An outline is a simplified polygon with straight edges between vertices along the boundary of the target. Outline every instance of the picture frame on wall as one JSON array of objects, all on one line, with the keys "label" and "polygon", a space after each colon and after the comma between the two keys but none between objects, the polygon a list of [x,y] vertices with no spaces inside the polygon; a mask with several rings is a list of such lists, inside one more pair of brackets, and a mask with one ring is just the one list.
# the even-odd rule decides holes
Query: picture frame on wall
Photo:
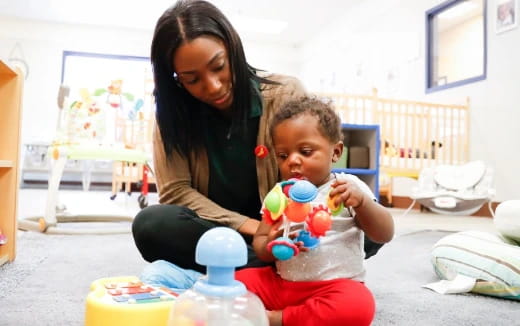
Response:
[{"label": "picture frame on wall", "polygon": [[519,0],[495,0],[494,12],[493,12],[495,19],[495,29],[497,34],[505,32],[515,28],[518,24],[518,17],[519,11],[518,6]]}]

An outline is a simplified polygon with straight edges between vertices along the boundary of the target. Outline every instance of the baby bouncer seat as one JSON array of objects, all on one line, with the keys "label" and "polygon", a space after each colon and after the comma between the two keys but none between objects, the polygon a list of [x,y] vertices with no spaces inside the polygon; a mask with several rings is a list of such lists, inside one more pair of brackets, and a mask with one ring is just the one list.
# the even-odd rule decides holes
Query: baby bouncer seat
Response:
[{"label": "baby bouncer seat", "polygon": [[[489,206],[495,193],[493,186],[493,172],[492,168],[488,167],[481,161],[474,161],[461,165],[441,165],[430,168],[425,168],[420,172],[418,180],[418,186],[412,190],[411,198],[413,199],[411,207],[417,202],[436,213],[454,215],[470,215],[476,212],[487,202]],[[490,213],[493,213],[490,206]]]}]

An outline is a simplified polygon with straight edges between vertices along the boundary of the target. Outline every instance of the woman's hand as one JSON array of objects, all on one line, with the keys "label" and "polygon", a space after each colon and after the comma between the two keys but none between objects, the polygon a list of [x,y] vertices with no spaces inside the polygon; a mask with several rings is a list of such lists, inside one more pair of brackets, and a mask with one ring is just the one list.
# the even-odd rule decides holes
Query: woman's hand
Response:
[{"label": "woman's hand", "polygon": [[242,224],[238,230],[238,232],[242,234],[247,235],[253,236],[256,232],[261,222],[255,219],[249,218]]},{"label": "woman's hand", "polygon": [[280,228],[283,224],[283,219],[281,216],[277,221],[270,226],[270,229],[267,234],[267,242],[269,242],[275,240],[279,237],[283,235],[283,229],[280,229]]}]

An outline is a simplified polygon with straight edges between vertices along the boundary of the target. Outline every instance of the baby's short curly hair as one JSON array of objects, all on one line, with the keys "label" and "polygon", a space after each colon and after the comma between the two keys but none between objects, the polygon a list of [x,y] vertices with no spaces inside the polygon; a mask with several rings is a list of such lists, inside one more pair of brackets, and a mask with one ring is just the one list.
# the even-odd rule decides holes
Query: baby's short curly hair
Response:
[{"label": "baby's short curly hair", "polygon": [[274,116],[270,125],[270,133],[273,135],[274,128],[285,120],[291,119],[306,114],[317,118],[319,130],[321,134],[333,143],[343,140],[343,135],[341,127],[341,122],[339,117],[334,110],[331,102],[312,96],[305,96],[285,102]]}]

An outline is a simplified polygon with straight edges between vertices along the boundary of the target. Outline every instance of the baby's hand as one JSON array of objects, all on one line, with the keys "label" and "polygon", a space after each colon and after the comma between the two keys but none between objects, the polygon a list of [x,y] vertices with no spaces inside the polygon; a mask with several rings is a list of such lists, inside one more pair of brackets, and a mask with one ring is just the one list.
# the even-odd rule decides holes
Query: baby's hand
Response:
[{"label": "baby's hand", "polygon": [[329,196],[334,199],[334,204],[337,205],[343,203],[345,207],[351,206],[355,209],[363,205],[365,197],[365,195],[357,185],[346,180],[337,180],[331,185],[332,189],[329,194]]},{"label": "baby's hand", "polygon": [[276,222],[272,224],[270,229],[267,235],[267,241],[269,242],[274,240],[283,235],[283,229],[280,229],[283,223],[283,219],[281,216]]},{"label": "baby's hand", "polygon": [[308,252],[310,249],[307,247],[305,247],[303,241],[294,241],[295,238],[297,238],[299,231],[295,232],[293,232],[289,234],[289,238],[292,239],[294,242],[294,245],[297,246],[300,252]]}]

